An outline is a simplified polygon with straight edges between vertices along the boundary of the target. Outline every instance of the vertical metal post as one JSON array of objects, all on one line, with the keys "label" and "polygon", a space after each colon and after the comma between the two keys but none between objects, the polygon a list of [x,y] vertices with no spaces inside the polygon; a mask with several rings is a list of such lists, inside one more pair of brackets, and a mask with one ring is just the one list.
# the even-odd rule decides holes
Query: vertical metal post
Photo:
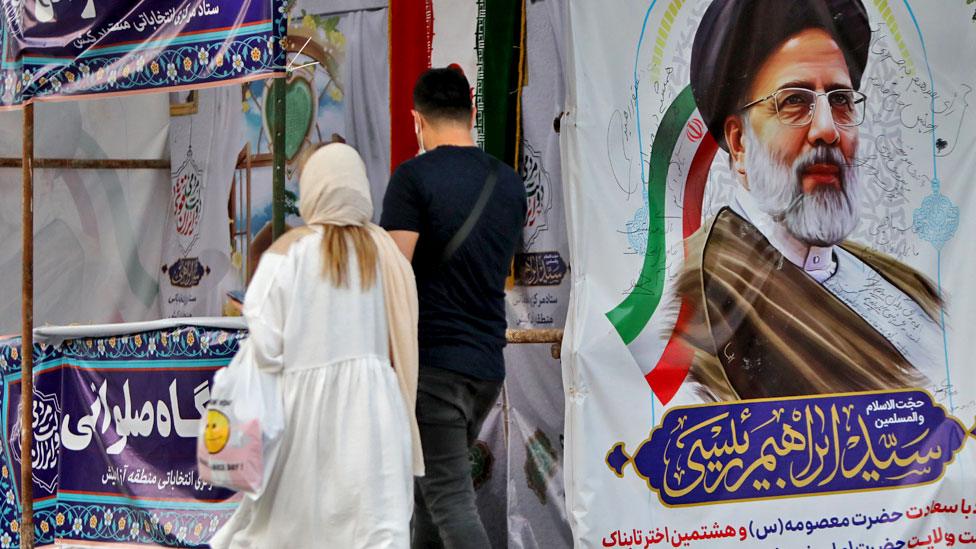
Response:
[{"label": "vertical metal post", "polygon": [[285,122],[286,115],[285,102],[285,77],[274,79],[271,89],[274,126],[272,147],[273,155],[273,193],[272,216],[272,238],[276,239],[284,232],[285,222]]},{"label": "vertical metal post", "polygon": [[21,491],[22,519],[19,528],[21,548],[32,549],[34,545],[33,502],[33,482],[31,450],[33,446],[32,414],[33,404],[33,271],[33,187],[32,174],[34,130],[34,113],[33,104],[27,104],[23,109],[22,163],[23,191],[22,224],[22,293],[21,400]]},{"label": "vertical metal post", "polygon": [[245,288],[249,282],[249,271],[252,237],[251,204],[252,164],[252,158],[250,152],[250,142],[245,144],[246,172],[246,203],[245,207],[246,221],[245,252],[244,256],[246,260],[243,267]]}]

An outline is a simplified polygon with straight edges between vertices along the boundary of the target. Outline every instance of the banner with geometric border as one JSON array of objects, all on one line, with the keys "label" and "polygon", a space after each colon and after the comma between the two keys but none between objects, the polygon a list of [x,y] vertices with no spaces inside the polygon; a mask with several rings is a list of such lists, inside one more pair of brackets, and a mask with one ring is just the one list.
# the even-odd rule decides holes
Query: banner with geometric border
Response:
[{"label": "banner with geometric border", "polygon": [[0,109],[13,107],[37,100],[57,100],[92,95],[113,95],[168,88],[198,87],[265,77],[283,72],[285,58],[282,42],[285,32],[285,0],[140,0],[124,2],[109,2],[97,0],[0,0]]},{"label": "banner with geometric border", "polygon": [[[215,371],[229,362],[247,331],[185,326],[179,326],[124,335],[71,339],[56,345],[36,344],[34,350],[34,442],[30,453],[33,467],[34,523],[37,546],[56,544],[110,544],[203,547],[238,505],[233,492],[209,484],[197,477],[196,442],[200,418],[210,395],[210,382]],[[19,338],[0,343],[0,425],[4,429],[0,451],[0,547],[13,547],[19,543],[21,508],[20,382],[21,352]]]}]

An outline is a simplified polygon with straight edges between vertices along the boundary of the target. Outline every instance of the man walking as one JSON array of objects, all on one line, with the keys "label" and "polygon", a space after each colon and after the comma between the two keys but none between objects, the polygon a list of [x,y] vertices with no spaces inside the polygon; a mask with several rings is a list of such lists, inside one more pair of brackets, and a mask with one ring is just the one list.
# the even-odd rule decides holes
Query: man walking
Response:
[{"label": "man walking", "polygon": [[381,225],[387,229],[415,269],[420,307],[419,335],[420,355],[417,412],[427,475],[417,480],[415,494],[413,548],[489,548],[487,534],[477,512],[468,454],[485,418],[500,393],[505,372],[502,352],[505,344],[504,284],[525,219],[526,201],[524,186],[516,173],[476,147],[471,134],[475,114],[468,81],[460,71],[450,68],[430,69],[419,78],[413,92],[415,128],[421,155],[400,165],[392,175],[384,201]]}]

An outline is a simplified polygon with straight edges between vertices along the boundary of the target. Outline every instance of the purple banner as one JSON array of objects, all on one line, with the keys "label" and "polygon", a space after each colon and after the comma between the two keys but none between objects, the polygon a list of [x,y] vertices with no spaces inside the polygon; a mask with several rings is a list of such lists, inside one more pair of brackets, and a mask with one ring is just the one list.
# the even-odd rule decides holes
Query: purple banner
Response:
[{"label": "purple banner", "polygon": [[751,401],[670,409],[657,429],[630,455],[622,442],[613,446],[607,455],[606,464],[620,477],[627,465],[632,465],[666,506],[707,504],[715,502],[869,490],[924,484],[939,479],[967,439],[966,429],[923,391],[893,392]]},{"label": "purple banner", "polygon": [[156,89],[204,85],[253,78],[283,72],[285,23],[283,0],[147,0],[124,2],[111,2],[100,0],[0,0],[0,32],[3,50],[0,60],[0,108],[18,105],[31,100],[95,94],[114,94]]},{"label": "purple banner", "polygon": [[[196,440],[204,407],[210,396],[210,382],[215,370],[228,363],[244,333],[192,326],[120,336],[71,340],[57,346],[35,346],[34,443],[31,454],[34,474],[35,531],[39,544],[67,540],[194,547],[204,545],[236,506],[232,493],[199,480],[196,468]],[[2,423],[6,434],[0,469],[0,546],[16,542],[19,531],[20,412],[19,346],[0,346],[0,369],[3,373]]]}]

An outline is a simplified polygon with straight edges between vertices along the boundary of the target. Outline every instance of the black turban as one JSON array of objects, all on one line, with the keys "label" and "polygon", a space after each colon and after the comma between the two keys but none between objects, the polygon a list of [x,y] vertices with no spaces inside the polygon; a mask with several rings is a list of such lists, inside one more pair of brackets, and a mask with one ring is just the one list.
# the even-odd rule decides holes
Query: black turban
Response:
[{"label": "black turban", "polygon": [[820,28],[830,34],[843,52],[854,89],[858,89],[868,55],[871,35],[867,13],[860,0],[713,0],[699,25],[694,40],[691,59],[691,86],[697,106],[710,131],[720,145],[727,150],[724,135],[724,120],[740,108],[754,76],[768,56],[789,38],[805,29]]}]

